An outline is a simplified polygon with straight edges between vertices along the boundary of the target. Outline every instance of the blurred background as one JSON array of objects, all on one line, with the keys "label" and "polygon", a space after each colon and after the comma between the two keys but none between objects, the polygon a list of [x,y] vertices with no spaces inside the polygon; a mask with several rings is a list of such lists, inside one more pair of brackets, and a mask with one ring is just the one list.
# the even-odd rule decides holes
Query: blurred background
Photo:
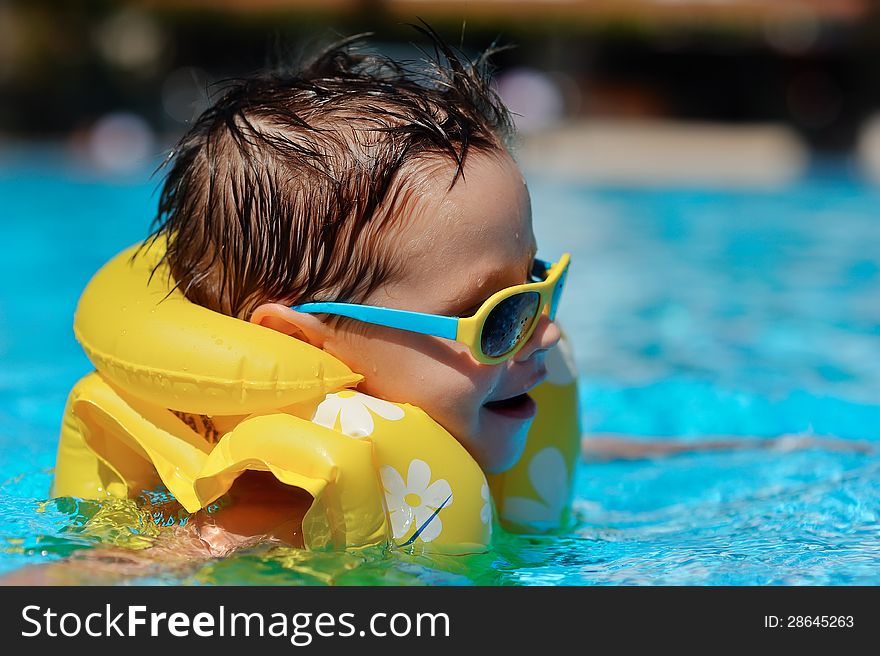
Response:
[{"label": "blurred background", "polygon": [[856,153],[867,172],[876,171],[877,129],[872,119],[880,106],[880,70],[876,65],[880,41],[880,7],[869,0],[524,0],[90,0],[0,1],[0,135],[8,143],[23,139],[60,139],[98,167],[116,170],[153,155],[205,107],[213,81],[250,72],[270,63],[294,59],[336,37],[369,31],[393,54],[405,54],[416,33],[404,24],[422,17],[452,42],[472,51],[495,41],[517,46],[497,56],[499,89],[515,112],[524,135],[538,135],[527,151],[529,158],[555,152],[552,168],[588,179],[675,178],[743,179],[768,183],[788,179],[800,172],[811,152],[838,156]]},{"label": "blurred background", "polygon": [[46,497],[65,397],[76,380],[92,368],[70,330],[77,300],[92,273],[124,247],[145,237],[156,210],[159,163],[190,122],[206,107],[219,81],[299,58],[342,36],[373,31],[372,46],[397,57],[418,58],[419,34],[406,24],[422,19],[471,55],[494,43],[515,46],[495,56],[497,89],[516,116],[521,140],[516,154],[529,181],[540,252],[548,259],[571,250],[573,261],[559,315],[572,340],[580,371],[584,432],[647,439],[662,435],[697,445],[716,436],[770,438],[793,433],[841,438],[845,446],[779,455],[776,449],[686,457],[663,463],[582,464],[578,485],[579,538],[538,548],[530,565],[510,568],[508,582],[641,583],[879,583],[880,475],[880,155],[880,4],[871,0],[179,0],[0,0],[0,219],[6,248],[0,264],[0,448],[4,456],[0,502],[6,546],[0,570],[68,552],[70,517],[56,509],[36,519],[32,507]]}]

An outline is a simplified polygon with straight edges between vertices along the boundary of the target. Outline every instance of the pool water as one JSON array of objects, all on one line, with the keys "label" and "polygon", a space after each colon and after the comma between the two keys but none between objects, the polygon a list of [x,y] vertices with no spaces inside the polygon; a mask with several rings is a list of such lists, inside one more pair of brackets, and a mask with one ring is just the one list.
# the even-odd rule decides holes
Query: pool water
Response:
[{"label": "pool water", "polygon": [[[529,176],[540,253],[549,258],[570,250],[574,258],[559,316],[572,337],[581,374],[584,428],[591,433],[620,433],[639,440],[662,435],[697,444],[720,436],[768,438],[797,432],[839,438],[838,448],[778,449],[757,448],[689,453],[668,458],[579,464],[576,480],[576,526],[562,536],[504,536],[490,554],[431,560],[381,548],[342,554],[316,554],[266,545],[186,571],[151,572],[131,582],[218,584],[532,585],[659,584],[880,584],[880,456],[880,397],[880,192],[862,183],[843,167],[826,166],[782,190],[599,188]],[[145,236],[156,204],[156,182],[147,171],[125,178],[101,177],[53,149],[31,149],[0,160],[0,213],[6,246],[0,272],[0,573],[62,557],[107,539],[120,540],[108,526],[86,519],[98,513],[121,513],[142,529],[125,540],[148,540],[152,527],[129,506],[99,509],[93,502],[47,501],[63,404],[70,387],[91,368],[70,330],[77,297],[93,272],[115,253]]]}]

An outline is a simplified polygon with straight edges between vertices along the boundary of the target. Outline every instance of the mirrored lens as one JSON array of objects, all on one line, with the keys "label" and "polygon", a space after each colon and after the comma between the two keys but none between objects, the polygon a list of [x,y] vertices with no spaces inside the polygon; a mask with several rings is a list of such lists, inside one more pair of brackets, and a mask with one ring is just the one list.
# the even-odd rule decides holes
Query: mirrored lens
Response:
[{"label": "mirrored lens", "polygon": [[481,338],[481,347],[484,354],[490,357],[499,357],[513,350],[528,332],[534,319],[537,315],[541,297],[538,292],[525,292],[510,297],[495,306],[486,319],[483,328]]}]

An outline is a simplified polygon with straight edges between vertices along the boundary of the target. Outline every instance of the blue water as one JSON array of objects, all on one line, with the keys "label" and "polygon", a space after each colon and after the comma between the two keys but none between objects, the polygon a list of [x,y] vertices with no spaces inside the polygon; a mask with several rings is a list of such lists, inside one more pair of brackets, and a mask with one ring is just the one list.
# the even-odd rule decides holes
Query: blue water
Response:
[{"label": "blue water", "polygon": [[[596,188],[529,176],[539,246],[547,257],[571,250],[573,263],[560,315],[574,342],[581,375],[585,430],[591,433],[619,433],[644,441],[662,435],[698,445],[719,436],[768,438],[793,432],[837,437],[836,446],[793,450],[756,448],[683,454],[668,458],[580,464],[576,484],[577,526],[565,536],[509,538],[492,553],[465,561],[429,562],[377,549],[357,554],[304,555],[293,550],[257,549],[187,572],[155,572],[137,581],[151,583],[637,584],[880,584],[880,456],[848,446],[880,446],[880,195],[843,168],[830,167],[780,190],[662,189]],[[76,299],[92,273],[117,251],[145,236],[156,203],[155,184],[146,171],[123,178],[101,176],[53,149],[29,150],[0,158],[0,216],[7,246],[0,265],[0,524],[0,573],[62,557],[96,540],[81,529],[82,507],[46,502],[61,414],[68,389],[91,367],[71,334]]]}]

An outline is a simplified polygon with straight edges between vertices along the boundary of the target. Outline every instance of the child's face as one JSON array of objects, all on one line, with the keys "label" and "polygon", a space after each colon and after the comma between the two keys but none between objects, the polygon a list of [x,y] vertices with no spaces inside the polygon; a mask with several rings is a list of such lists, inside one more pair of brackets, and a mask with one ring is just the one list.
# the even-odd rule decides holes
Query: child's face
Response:
[{"label": "child's face", "polygon": [[[462,177],[448,190],[453,170],[451,163],[419,188],[414,212],[401,222],[401,232],[394,238],[404,261],[402,275],[364,300],[366,304],[451,316],[466,316],[497,290],[526,282],[537,247],[532,228],[529,196],[522,174],[510,156],[506,154],[470,154]],[[356,322],[355,326],[331,332],[322,347],[366,378],[357,389],[384,399],[417,405],[455,436],[488,474],[503,471],[513,465],[521,454],[534,414],[534,403],[528,402],[506,411],[484,405],[524,393],[545,379],[544,354],[559,340],[559,329],[543,315],[531,339],[515,357],[498,365],[480,364],[471,355],[466,345],[446,339]]]}]

